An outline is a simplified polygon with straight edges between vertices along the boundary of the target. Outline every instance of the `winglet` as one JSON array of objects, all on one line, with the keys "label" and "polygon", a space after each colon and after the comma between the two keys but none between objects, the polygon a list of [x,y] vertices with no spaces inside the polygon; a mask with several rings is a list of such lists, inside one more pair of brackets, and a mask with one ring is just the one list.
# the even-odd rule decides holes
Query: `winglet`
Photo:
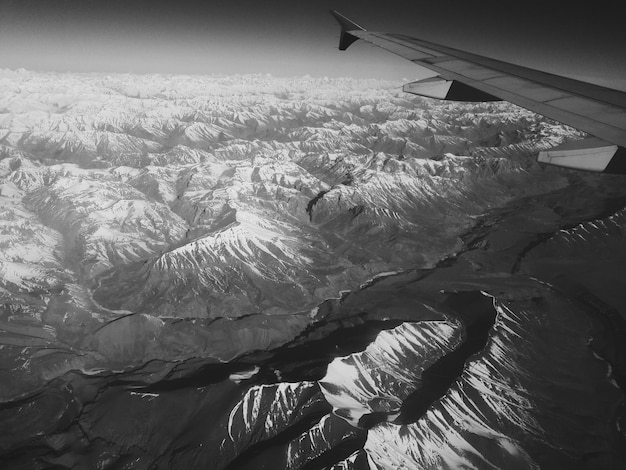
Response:
[{"label": "winglet", "polygon": [[360,26],[341,14],[335,10],[330,10],[330,12],[340,25],[341,27],[341,33],[339,46],[339,50],[344,51],[353,43],[360,38],[349,33],[349,31],[353,31],[358,30],[365,31],[365,29]]}]

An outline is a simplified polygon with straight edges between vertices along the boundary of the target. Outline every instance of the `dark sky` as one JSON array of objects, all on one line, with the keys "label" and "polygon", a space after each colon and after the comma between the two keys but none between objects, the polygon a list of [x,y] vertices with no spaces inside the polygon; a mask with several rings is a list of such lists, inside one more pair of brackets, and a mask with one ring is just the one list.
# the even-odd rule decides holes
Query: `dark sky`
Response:
[{"label": "dark sky", "polygon": [[322,0],[307,2],[299,0],[158,1],[132,0],[0,0],[0,68],[63,71],[161,73],[271,73],[276,75],[353,76],[398,79],[415,75],[415,65],[366,44],[357,44],[344,54],[336,50],[339,29],[327,10],[337,9],[369,30],[402,33],[513,62],[603,82],[626,81],[626,28],[616,3],[605,5],[594,1],[582,2],[530,2],[451,0],[413,1],[381,0],[377,2],[345,0]]}]

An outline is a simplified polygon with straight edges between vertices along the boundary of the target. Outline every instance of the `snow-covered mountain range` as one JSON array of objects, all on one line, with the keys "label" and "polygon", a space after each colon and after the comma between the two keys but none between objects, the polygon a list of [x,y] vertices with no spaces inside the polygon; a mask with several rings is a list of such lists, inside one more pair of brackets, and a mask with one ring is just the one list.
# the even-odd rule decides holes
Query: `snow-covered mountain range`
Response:
[{"label": "snow-covered mountain range", "polygon": [[369,80],[251,76],[154,76],[67,74],[3,71],[0,76],[0,429],[0,459],[12,468],[255,468],[553,468],[557,466],[621,468],[625,438],[620,428],[626,356],[622,344],[626,303],[619,287],[626,255],[623,240],[626,181],[623,177],[587,175],[537,165],[536,152],[582,134],[507,103],[444,103],[403,94],[398,83]]}]

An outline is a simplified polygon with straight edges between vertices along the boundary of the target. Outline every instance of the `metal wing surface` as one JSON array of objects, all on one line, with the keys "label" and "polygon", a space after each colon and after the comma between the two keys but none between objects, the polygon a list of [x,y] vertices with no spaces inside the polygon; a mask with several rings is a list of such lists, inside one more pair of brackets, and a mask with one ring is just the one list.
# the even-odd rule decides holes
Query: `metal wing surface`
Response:
[{"label": "metal wing surface", "polygon": [[420,66],[435,72],[436,76],[405,85],[403,91],[433,98],[460,101],[489,101],[502,99],[583,131],[595,137],[574,143],[568,143],[540,153],[537,160],[546,163],[575,169],[626,174],[626,93],[616,90],[521,66],[399,34],[372,32],[366,30],[336,11],[330,11],[341,26],[340,50],[345,50],[356,40],[361,39],[398,55]]}]

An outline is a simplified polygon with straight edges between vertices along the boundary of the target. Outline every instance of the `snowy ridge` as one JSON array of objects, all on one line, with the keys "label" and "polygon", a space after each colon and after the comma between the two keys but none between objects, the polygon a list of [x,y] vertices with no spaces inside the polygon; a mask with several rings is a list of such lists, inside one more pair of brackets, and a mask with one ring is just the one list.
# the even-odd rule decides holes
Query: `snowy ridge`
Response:
[{"label": "snowy ridge", "polygon": [[[300,285],[317,281],[307,270],[317,252],[307,247],[305,237],[297,232],[289,232],[290,227],[241,211],[237,211],[229,215],[231,222],[208,234],[163,253],[148,264],[136,265],[142,272],[144,285],[133,285],[124,298],[128,298],[127,308],[137,308],[142,300],[155,303],[153,291],[162,292],[163,287],[168,286],[166,293],[176,289],[184,296],[195,302],[203,299],[192,300],[189,295],[206,293],[214,299],[218,295],[223,295],[227,299],[239,296],[232,306],[223,305],[230,316],[239,316],[249,311],[261,311],[263,307],[250,291],[265,286],[265,291],[258,294],[263,296],[278,295],[279,288],[284,294],[306,301],[301,305],[313,305],[308,294]],[[105,277],[98,292],[99,298],[105,299],[103,292],[115,283],[118,275],[124,276],[127,271],[120,270]],[[176,308],[169,296],[158,299],[161,306],[156,308],[165,313]],[[216,302],[207,302],[207,308],[215,308]],[[293,293],[285,292],[286,284]],[[141,297],[135,296],[138,288]],[[129,274],[135,268],[131,264]]]},{"label": "snowy ridge", "polygon": [[349,441],[359,437],[359,433],[353,428],[351,428],[335,416],[330,414],[325,416],[307,431],[291,441],[287,447],[285,452],[286,456],[286,464],[284,468],[289,469],[299,469],[304,467],[308,463],[323,455],[330,450],[346,441]]},{"label": "snowy ridge", "polygon": [[44,221],[64,234],[66,246],[72,251],[69,255],[77,257],[79,261],[90,259],[92,274],[104,271],[117,264],[124,264],[150,255],[183,236],[185,228],[184,222],[165,205],[148,201],[143,194],[126,185],[103,178],[92,179],[84,177],[80,175],[57,176],[53,183],[30,193],[25,199],[28,207],[37,212]]},{"label": "snowy ridge", "polygon": [[[27,209],[22,201],[24,192],[11,181],[0,184],[0,286],[7,289],[0,293],[0,300],[7,305],[22,304],[22,308],[29,312],[34,307],[38,315],[44,310],[45,306],[38,302],[31,306],[19,297],[26,293],[26,299],[32,291],[47,290],[56,287],[65,280],[60,254],[62,238],[58,232],[41,224],[34,213]],[[14,299],[12,292],[19,295]]]},{"label": "snowy ridge", "polygon": [[390,417],[399,412],[403,399],[420,386],[421,373],[439,358],[457,347],[462,338],[462,331],[459,324],[440,321],[416,323],[405,323],[389,331],[382,331],[365,351],[342,358],[337,358],[329,364],[326,375],[319,383],[326,399],[333,407],[333,412],[355,426],[359,426],[359,420],[363,415],[374,412],[388,413]]},{"label": "snowy ridge", "polygon": [[222,441],[221,450],[228,456],[234,457],[243,449],[259,441],[271,438],[285,428],[301,419],[316,408],[323,405],[317,385],[313,382],[302,382],[298,383],[281,383],[270,385],[252,386],[230,412],[227,427],[230,442]]},{"label": "snowy ridge", "polygon": [[609,247],[604,246],[594,248],[598,252],[612,249],[617,250],[621,250],[623,246],[620,235],[623,234],[626,227],[626,211],[622,210],[606,218],[587,222],[580,224],[573,228],[559,231],[555,238],[554,242],[550,244],[554,249],[558,249],[561,242],[568,247],[564,250],[572,249],[575,245],[580,245],[581,251],[585,245],[609,244],[614,246]]},{"label": "snowy ridge", "polygon": [[[545,448],[566,449],[569,456],[584,453],[590,435],[606,440],[605,431],[589,427],[576,418],[581,411],[575,398],[584,390],[599,390],[595,399],[587,399],[588,412],[584,415],[590,416],[604,400],[613,395],[606,377],[606,365],[593,356],[586,346],[575,340],[573,332],[588,325],[585,313],[571,310],[567,303],[550,299],[547,312],[539,307],[524,309],[495,299],[498,316],[494,330],[485,353],[467,365],[461,377],[439,402],[432,405],[425,415],[415,423],[401,426],[384,423],[370,430],[365,448],[378,469],[397,469],[403,466],[449,468],[509,468],[516,466],[539,468],[533,456],[536,452],[548,452]],[[555,415],[572,420],[569,427],[558,427]],[[567,463],[567,454],[560,454],[552,464],[558,466]],[[546,337],[559,338],[558,342],[544,341]],[[499,450],[492,450],[495,442]],[[559,393],[550,393],[556,387]]]}]

